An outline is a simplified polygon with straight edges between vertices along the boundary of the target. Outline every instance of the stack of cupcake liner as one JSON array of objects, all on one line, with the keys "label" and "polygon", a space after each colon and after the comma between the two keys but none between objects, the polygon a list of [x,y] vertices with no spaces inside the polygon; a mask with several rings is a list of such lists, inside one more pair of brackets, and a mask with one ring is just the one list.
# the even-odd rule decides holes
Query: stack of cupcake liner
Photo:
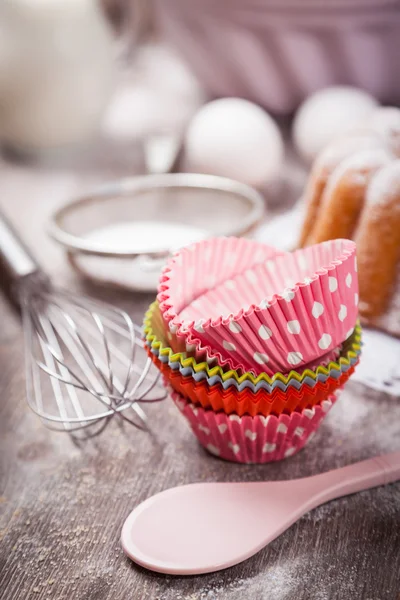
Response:
[{"label": "stack of cupcake liner", "polygon": [[234,238],[216,238],[197,243],[181,250],[169,261],[161,276],[157,300],[146,313],[144,327],[145,343],[149,355],[163,374],[164,380],[171,390],[171,397],[188,421],[199,442],[213,454],[232,461],[262,463],[281,459],[294,454],[303,447],[337,399],[337,394],[352,374],[358,362],[361,349],[361,329],[358,323],[358,282],[354,243],[349,240],[335,240],[288,254],[254,241]]}]

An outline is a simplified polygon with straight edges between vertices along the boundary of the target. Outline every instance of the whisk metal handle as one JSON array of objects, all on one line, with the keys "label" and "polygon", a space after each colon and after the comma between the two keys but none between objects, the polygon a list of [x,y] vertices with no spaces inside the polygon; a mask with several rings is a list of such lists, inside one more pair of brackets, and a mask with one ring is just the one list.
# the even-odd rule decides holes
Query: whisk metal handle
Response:
[{"label": "whisk metal handle", "polygon": [[6,218],[2,212],[0,212],[0,268],[3,282],[7,285],[8,291],[12,291],[14,287],[18,282],[27,277],[36,274],[42,273],[40,267],[33,257],[28,249],[23,243],[11,224]]}]

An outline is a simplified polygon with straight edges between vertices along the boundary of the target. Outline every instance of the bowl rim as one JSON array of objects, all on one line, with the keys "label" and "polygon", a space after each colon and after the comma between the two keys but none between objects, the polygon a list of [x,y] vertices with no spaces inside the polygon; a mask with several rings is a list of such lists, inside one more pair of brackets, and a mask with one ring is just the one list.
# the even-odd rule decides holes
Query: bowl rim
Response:
[{"label": "bowl rim", "polygon": [[66,202],[50,215],[47,230],[49,236],[70,252],[90,255],[128,259],[144,256],[157,259],[170,256],[176,251],[169,248],[162,250],[146,249],[139,251],[112,251],[98,248],[99,244],[86,239],[82,236],[70,233],[63,227],[63,219],[83,206],[103,202],[113,196],[122,196],[144,192],[154,189],[162,189],[185,188],[221,191],[234,194],[241,197],[250,205],[249,214],[241,220],[240,225],[229,229],[219,234],[210,232],[209,238],[218,235],[241,237],[252,231],[265,215],[265,203],[260,193],[248,185],[232,179],[213,175],[190,173],[167,173],[129,177],[106,182]]}]

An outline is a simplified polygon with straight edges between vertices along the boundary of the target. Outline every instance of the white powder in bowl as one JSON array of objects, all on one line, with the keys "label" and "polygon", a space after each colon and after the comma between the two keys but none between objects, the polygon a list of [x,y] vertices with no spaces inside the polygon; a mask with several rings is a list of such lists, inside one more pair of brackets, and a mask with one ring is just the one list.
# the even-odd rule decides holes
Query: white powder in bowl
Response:
[{"label": "white powder in bowl", "polygon": [[[103,250],[110,252],[131,252],[135,253],[148,252],[162,252],[168,250],[172,252],[182,247],[205,238],[210,234],[207,230],[174,222],[148,221],[131,221],[124,223],[116,223],[91,231],[85,235],[85,239],[91,241]],[[153,291],[157,289],[158,280],[161,270],[165,263],[165,259],[155,260],[145,256],[130,259],[116,258],[112,257],[108,258],[90,255],[75,255],[72,259],[74,264],[89,278],[141,291]]]}]

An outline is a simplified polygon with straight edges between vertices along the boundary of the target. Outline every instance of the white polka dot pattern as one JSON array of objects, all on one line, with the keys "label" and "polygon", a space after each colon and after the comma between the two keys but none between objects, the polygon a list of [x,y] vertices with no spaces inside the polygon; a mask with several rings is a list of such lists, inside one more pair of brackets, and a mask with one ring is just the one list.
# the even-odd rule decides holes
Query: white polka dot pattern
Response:
[{"label": "white polka dot pattern", "polygon": [[286,301],[287,302],[291,302],[295,296],[294,291],[290,289],[287,290],[286,289],[282,295],[282,296]]},{"label": "white polka dot pattern", "polygon": [[199,426],[199,431],[202,431],[206,435],[210,435],[210,429],[207,427],[201,424]]},{"label": "white polka dot pattern", "polygon": [[231,414],[230,416],[229,414],[229,420],[231,421],[235,421],[239,423],[241,422],[241,420],[239,416],[235,414]]},{"label": "white polka dot pattern", "polygon": [[218,456],[220,455],[220,451],[219,448],[218,448],[212,444],[207,444],[206,449],[212,454]]},{"label": "white polka dot pattern", "polygon": [[258,280],[257,274],[253,271],[247,271],[245,274],[247,281],[253,284],[257,284]]},{"label": "white polka dot pattern", "polygon": [[194,329],[199,333],[205,333],[205,331],[203,327],[203,323],[201,319],[200,321],[196,322],[194,326]]},{"label": "white polka dot pattern", "polygon": [[276,449],[276,444],[274,443],[266,443],[263,447],[262,452],[265,453],[271,453],[275,451]]},{"label": "white polka dot pattern", "polygon": [[322,409],[325,413],[329,411],[332,406],[332,404],[331,400],[324,400],[321,404]]},{"label": "white polka dot pattern", "polygon": [[345,305],[341,304],[340,309],[338,315],[339,320],[343,322],[344,320],[347,316],[347,308]]},{"label": "white polka dot pattern", "polygon": [[291,320],[293,321],[288,321],[287,326],[288,332],[291,334],[296,335],[300,334],[301,328],[300,324],[298,320]]},{"label": "white polka dot pattern", "polygon": [[265,309],[270,307],[270,305],[265,298],[264,300],[262,300],[259,304],[259,308],[261,309]]},{"label": "white polka dot pattern", "polygon": [[228,448],[230,448],[234,454],[238,454],[240,451],[240,446],[241,445],[230,442],[228,444]]},{"label": "white polka dot pattern", "polygon": [[320,302],[316,301],[315,300],[312,309],[312,314],[314,318],[318,319],[324,312],[324,307]]},{"label": "white polka dot pattern", "polygon": [[254,359],[257,364],[264,364],[268,363],[269,359],[268,355],[264,353],[256,352],[255,352],[253,356]]},{"label": "white polka dot pattern", "polygon": [[291,351],[293,352],[288,353],[287,358],[288,363],[291,365],[297,365],[302,361],[303,357],[301,353],[299,352]]},{"label": "white polka dot pattern", "polygon": [[231,321],[229,324],[229,328],[232,333],[237,334],[241,333],[242,331],[242,329],[240,325],[234,321]]},{"label": "white polka dot pattern", "polygon": [[215,275],[211,273],[205,278],[205,283],[208,288],[211,289],[215,286],[216,282],[216,275]]},{"label": "white polka dot pattern", "polygon": [[236,351],[236,345],[231,342],[229,342],[225,340],[223,342],[223,346],[226,350],[231,351]]},{"label": "white polka dot pattern", "polygon": [[331,292],[335,292],[337,290],[338,286],[338,282],[336,278],[334,277],[329,277],[329,288]]},{"label": "white polka dot pattern", "polygon": [[305,428],[303,427],[296,427],[296,429],[294,431],[294,435],[300,437],[304,434],[305,430]]},{"label": "white polka dot pattern", "polygon": [[328,349],[332,342],[332,338],[330,334],[326,333],[324,333],[318,342],[318,346],[323,350],[324,350]]},{"label": "white polka dot pattern", "polygon": [[312,419],[314,417],[315,413],[315,409],[313,408],[306,408],[308,409],[304,409],[303,413],[307,418]]},{"label": "white polka dot pattern", "polygon": [[266,340],[268,340],[271,336],[272,338],[272,330],[267,327],[263,325],[259,327],[258,333],[261,339]]},{"label": "white polka dot pattern", "polygon": [[289,447],[285,452],[284,457],[285,455],[285,458],[292,456],[296,451],[296,448],[294,447]]}]

